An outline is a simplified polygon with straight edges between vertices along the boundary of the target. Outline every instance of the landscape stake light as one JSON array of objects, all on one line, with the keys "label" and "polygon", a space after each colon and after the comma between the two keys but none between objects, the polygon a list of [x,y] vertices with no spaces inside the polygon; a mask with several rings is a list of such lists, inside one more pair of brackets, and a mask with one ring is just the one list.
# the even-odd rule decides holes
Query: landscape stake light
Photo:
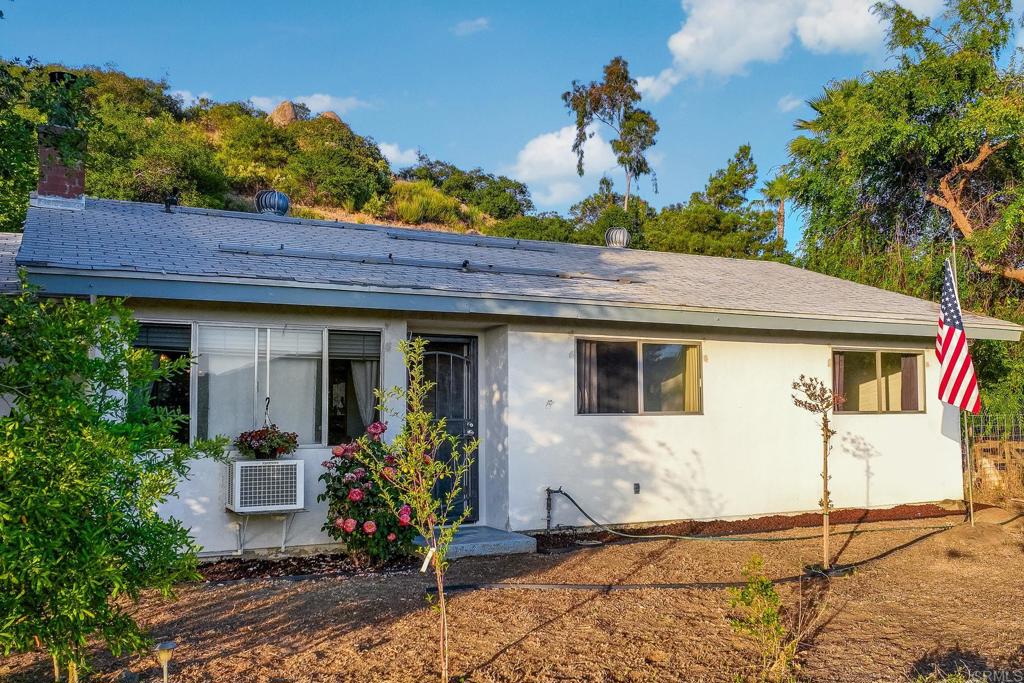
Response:
[{"label": "landscape stake light", "polygon": [[164,683],[168,683],[168,665],[172,657],[176,645],[176,641],[165,641],[157,644],[154,649],[155,656],[162,669]]}]

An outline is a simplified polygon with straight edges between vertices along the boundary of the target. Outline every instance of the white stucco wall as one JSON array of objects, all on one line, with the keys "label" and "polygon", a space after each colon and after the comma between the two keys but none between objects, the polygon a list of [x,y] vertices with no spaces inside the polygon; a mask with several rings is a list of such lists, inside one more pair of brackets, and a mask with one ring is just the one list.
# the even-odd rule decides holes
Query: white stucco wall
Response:
[{"label": "white stucco wall", "polygon": [[[802,373],[830,380],[830,341],[739,335],[673,334],[651,329],[637,336],[701,341],[703,357],[703,415],[575,415],[575,335],[633,336],[636,331],[513,326],[509,333],[509,478],[511,527],[521,530],[545,527],[545,487],[565,487],[582,506],[603,521],[621,523],[662,520],[735,517],[816,509],[821,491],[821,440],[816,418],[794,406],[790,398],[792,381]],[[833,501],[837,507],[878,506],[962,497],[957,412],[942,406],[935,395],[938,367],[933,354],[926,353],[925,414],[839,415],[831,460]],[[843,340],[842,344],[883,348],[933,348],[926,340],[910,342]],[[585,523],[564,499],[555,497],[554,524]],[[640,483],[640,494],[633,494],[633,483]]]},{"label": "white stucco wall", "polygon": [[[405,386],[404,362],[398,350],[398,341],[406,337],[407,327],[403,317],[392,315],[367,315],[356,312],[272,307],[248,308],[200,305],[186,306],[147,303],[134,306],[136,317],[147,321],[203,321],[252,325],[281,325],[326,326],[339,329],[379,329],[382,334],[381,370],[383,387]],[[209,460],[193,461],[190,478],[179,486],[179,496],[168,501],[161,509],[161,513],[181,520],[208,556],[233,553],[237,546],[239,517],[225,510],[224,473],[225,465]],[[330,537],[319,531],[326,517],[326,504],[317,502],[316,497],[323,489],[317,480],[322,471],[321,463],[330,456],[329,448],[302,446],[290,457],[305,460],[305,511],[297,513],[292,520],[287,539],[289,550],[302,546],[335,543]],[[249,517],[244,541],[246,550],[275,549],[281,545],[282,517],[261,515]]]},{"label": "white stucco wall", "polygon": [[[935,395],[938,368],[930,340],[815,339],[808,337],[760,336],[745,332],[676,331],[515,322],[449,316],[408,320],[404,315],[273,307],[176,306],[155,303],[136,304],[137,317],[149,320],[212,321],[262,325],[287,324],[379,329],[383,332],[382,377],[384,386],[405,385],[404,367],[396,344],[410,332],[472,334],[479,338],[480,524],[517,530],[541,529],[545,524],[545,488],[562,486],[603,521],[619,523],[746,516],[816,509],[820,494],[820,436],[815,418],[792,405],[790,384],[801,373],[831,378],[831,346],[925,350],[926,412],[919,414],[839,415],[831,462],[833,496],[836,507],[882,506],[962,497],[958,413],[940,404]],[[575,414],[575,336],[699,340],[703,356],[703,413],[699,415],[579,416]],[[224,510],[223,464],[199,460],[177,499],[168,502],[161,511],[182,520],[208,554],[228,554],[236,549],[238,518]],[[326,507],[318,503],[320,464],[330,453],[325,448],[301,447],[296,455],[306,461],[306,512],[296,515],[287,539],[290,548],[332,542],[320,530]],[[245,540],[246,549],[276,548],[280,543],[280,519],[251,517]],[[555,498],[554,523],[569,524],[584,522],[565,501]]]}]

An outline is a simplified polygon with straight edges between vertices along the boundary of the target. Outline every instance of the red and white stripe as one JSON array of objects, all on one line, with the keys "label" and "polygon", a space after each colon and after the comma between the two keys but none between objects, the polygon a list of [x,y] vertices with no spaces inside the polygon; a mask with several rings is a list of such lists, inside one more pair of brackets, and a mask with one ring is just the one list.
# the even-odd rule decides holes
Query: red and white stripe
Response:
[{"label": "red and white stripe", "polygon": [[936,339],[936,354],[941,366],[941,377],[939,387],[939,398],[944,402],[976,414],[980,413],[981,403],[977,379],[969,351],[965,332],[957,327],[945,325],[941,315],[938,322],[938,333]]}]

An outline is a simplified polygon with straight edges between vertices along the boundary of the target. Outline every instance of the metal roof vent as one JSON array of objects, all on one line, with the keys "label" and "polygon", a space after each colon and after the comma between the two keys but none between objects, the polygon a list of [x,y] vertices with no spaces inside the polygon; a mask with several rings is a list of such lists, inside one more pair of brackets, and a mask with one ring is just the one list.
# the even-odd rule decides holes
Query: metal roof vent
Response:
[{"label": "metal roof vent", "polygon": [[613,248],[624,248],[628,247],[631,238],[627,229],[622,227],[612,227],[606,230],[605,237],[606,246]]},{"label": "metal roof vent", "polygon": [[282,192],[274,190],[262,190],[255,195],[255,205],[258,212],[264,214],[274,214],[282,217],[288,213],[290,206],[289,198]]}]

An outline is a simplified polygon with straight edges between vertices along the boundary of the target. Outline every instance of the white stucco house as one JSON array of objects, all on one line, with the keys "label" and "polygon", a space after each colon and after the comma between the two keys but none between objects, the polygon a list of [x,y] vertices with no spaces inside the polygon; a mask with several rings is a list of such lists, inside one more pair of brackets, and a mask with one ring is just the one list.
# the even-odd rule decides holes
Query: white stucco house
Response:
[{"label": "white stucco house", "polygon": [[[357,436],[374,417],[372,390],[406,382],[398,342],[415,334],[429,338],[427,372],[438,384],[432,405],[456,433],[480,437],[478,460],[466,489],[472,524],[502,530],[533,531],[546,527],[546,488],[562,486],[605,523],[739,517],[816,510],[820,493],[820,440],[815,418],[792,405],[790,384],[800,373],[825,378],[849,399],[834,421],[839,431],[831,463],[836,507],[865,507],[962,498],[959,414],[936,399],[938,365],[933,352],[938,309],[935,304],[777,263],[503,239],[190,208],[90,199],[83,202],[33,201],[22,236],[0,235],[0,279],[12,286],[14,262],[49,295],[125,297],[143,326],[139,342],[167,355],[193,353],[198,361],[187,379],[153,391],[156,399],[190,414],[187,438],[236,434],[262,423],[267,396],[275,423],[299,434],[303,503],[286,530],[289,548],[330,543],[319,530],[326,511],[316,500],[320,467],[331,446]],[[275,548],[281,543],[281,517],[242,515],[227,509],[226,465],[202,460],[165,512],[182,519],[208,554],[235,553],[244,523],[246,549]],[[1018,340],[1022,328],[996,319],[966,314],[965,325],[974,338]],[[553,524],[577,524],[584,520],[559,498],[552,511]]]}]

